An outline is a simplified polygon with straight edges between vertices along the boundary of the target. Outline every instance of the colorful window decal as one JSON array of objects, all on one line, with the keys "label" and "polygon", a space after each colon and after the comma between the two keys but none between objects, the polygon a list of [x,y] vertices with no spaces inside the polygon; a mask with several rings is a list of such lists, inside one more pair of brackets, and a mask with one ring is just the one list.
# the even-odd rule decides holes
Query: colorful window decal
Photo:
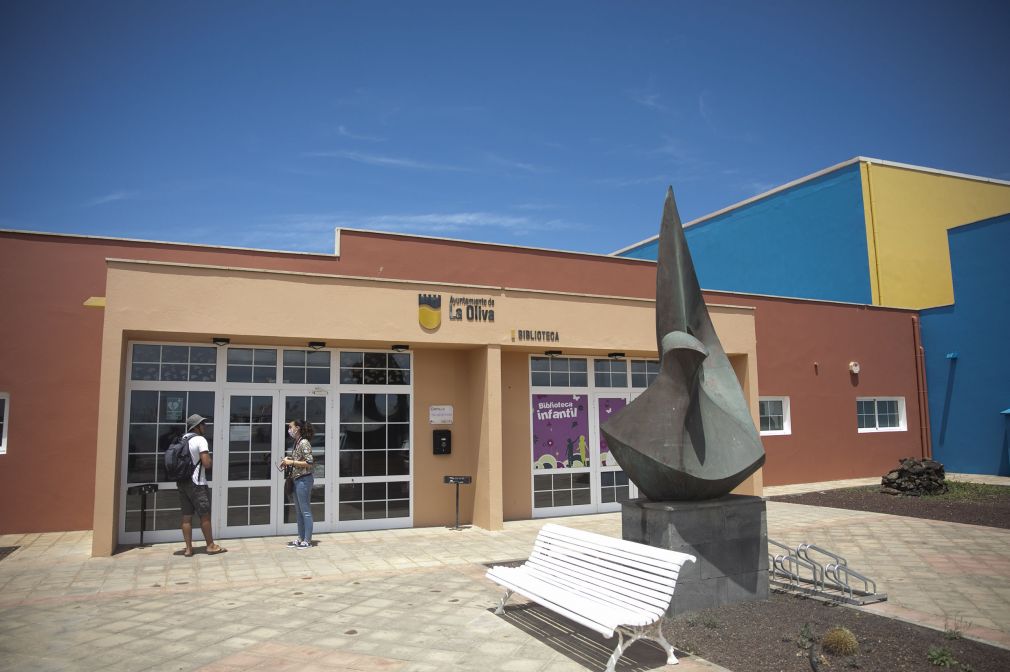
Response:
[{"label": "colorful window decal", "polygon": [[537,394],[533,396],[533,458],[534,469],[559,469],[587,467],[589,462],[587,396],[581,395]]},{"label": "colorful window decal", "polygon": [[[598,401],[599,424],[602,425],[615,413],[624,408],[628,402],[622,398],[600,398]],[[611,455],[605,437],[601,431],[599,435],[600,457],[600,466],[617,466],[617,462]]]}]

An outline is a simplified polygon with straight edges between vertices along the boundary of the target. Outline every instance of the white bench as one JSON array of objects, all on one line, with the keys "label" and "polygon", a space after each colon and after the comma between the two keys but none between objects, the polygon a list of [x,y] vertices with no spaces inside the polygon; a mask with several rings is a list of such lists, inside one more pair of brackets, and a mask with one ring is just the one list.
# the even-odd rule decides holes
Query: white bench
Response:
[{"label": "white bench", "polygon": [[502,614],[507,600],[515,592],[609,638],[618,633],[618,644],[608,662],[607,671],[612,672],[625,649],[640,638],[647,637],[659,643],[667,653],[669,665],[678,663],[673,648],[662,634],[661,624],[671,602],[679,573],[684,563],[697,561],[695,556],[547,523],[539,532],[530,558],[519,567],[493,566],[485,576],[507,589],[495,614]]}]

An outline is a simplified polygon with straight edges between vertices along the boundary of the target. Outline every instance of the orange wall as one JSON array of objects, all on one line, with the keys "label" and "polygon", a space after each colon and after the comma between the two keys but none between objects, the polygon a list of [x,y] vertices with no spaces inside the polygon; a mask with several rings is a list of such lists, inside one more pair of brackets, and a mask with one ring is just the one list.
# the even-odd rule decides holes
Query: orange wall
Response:
[{"label": "orange wall", "polygon": [[[792,435],[762,437],[767,456],[764,471],[765,486],[883,475],[903,457],[920,457],[925,453],[918,426],[923,420],[917,392],[913,311],[838,304],[732,295],[733,302],[756,307],[759,384],[761,396],[790,396],[792,423]],[[858,433],[855,398],[870,396],[904,396],[909,430],[902,432]],[[860,375],[849,374],[849,361],[860,362]],[[710,300],[728,300],[726,296],[709,294]]]},{"label": "orange wall", "polygon": [[[0,293],[0,307],[9,318],[0,322],[0,390],[11,393],[8,454],[0,457],[0,532],[90,529],[95,486],[99,375],[102,356],[103,310],[81,306],[87,297],[106,295],[106,258],[144,259],[316,273],[400,278],[652,298],[655,292],[655,265],[650,262],[345,231],[341,236],[341,257],[291,254],[0,232],[0,283],[13,290]],[[765,483],[773,484],[882,474],[901,456],[922,454],[923,447],[914,428],[920,413],[916,402],[911,312],[905,311],[706,292],[706,301],[756,307],[757,372],[761,395],[791,394],[793,417],[793,436],[764,438],[768,459],[764,472]],[[502,503],[505,519],[529,517],[528,404],[526,353],[502,352],[503,444],[503,481],[522,485],[505,487]],[[433,400],[468,389],[468,377],[428,386],[426,382],[415,388],[417,466],[416,481],[430,483],[457,469],[464,472],[467,452],[454,450],[450,461],[432,458],[425,396]],[[905,396],[910,428],[904,433],[856,434],[854,397],[874,394]],[[30,517],[13,515],[36,491],[21,475],[34,470],[41,453],[48,482],[59,484],[47,494],[48,505]],[[419,381],[443,362],[466,368],[467,356],[414,345]],[[440,494],[417,503],[417,522],[443,520],[451,498]],[[477,435],[477,429],[453,427],[454,445]],[[847,362],[857,358],[864,368],[856,381],[848,377]],[[117,344],[114,356],[120,361],[123,351]]]},{"label": "orange wall", "polygon": [[[417,527],[443,525],[455,517],[455,486],[442,484],[444,475],[474,475],[477,453],[474,447],[479,427],[473,421],[475,411],[468,390],[473,374],[466,351],[428,349],[415,351],[413,355],[414,375],[414,486],[416,495],[414,503],[414,523]],[[432,429],[449,429],[452,433],[452,451],[450,455],[432,455]],[[474,487],[460,486],[460,522],[469,524],[473,522]],[[429,406],[453,404],[453,424],[433,426],[429,423]]]},{"label": "orange wall", "polygon": [[502,358],[502,401],[503,447],[502,451],[503,471],[503,514],[505,520],[522,520],[532,517],[531,446],[531,420],[528,352],[504,352]]}]

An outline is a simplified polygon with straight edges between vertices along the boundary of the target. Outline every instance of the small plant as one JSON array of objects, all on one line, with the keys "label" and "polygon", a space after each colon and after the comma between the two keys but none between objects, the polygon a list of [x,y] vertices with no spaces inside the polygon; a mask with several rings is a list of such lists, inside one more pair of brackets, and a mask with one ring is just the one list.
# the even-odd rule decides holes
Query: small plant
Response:
[{"label": "small plant", "polygon": [[996,500],[1006,496],[1007,490],[1006,486],[947,480],[948,492],[939,496],[943,499],[957,501],[977,501]]},{"label": "small plant", "polygon": [[809,649],[813,643],[814,637],[808,621],[801,629],[800,633],[796,640],[797,646],[801,649]]},{"label": "small plant", "polygon": [[677,649],[683,651],[688,654],[694,656],[701,656],[702,652],[701,648],[694,644],[686,640],[680,639],[677,644]]},{"label": "small plant", "polygon": [[712,614],[703,612],[694,614],[687,617],[686,622],[689,626],[695,626],[699,625],[711,629],[719,628],[720,624],[717,618]]},{"label": "small plant", "polygon": [[718,620],[714,615],[710,614],[703,614],[700,620],[701,625],[707,628],[711,629],[715,629],[721,626]]},{"label": "small plant", "polygon": [[929,651],[927,654],[927,659],[932,665],[940,667],[951,667],[959,663],[953,656],[950,650],[945,647],[930,647]]},{"label": "small plant", "polygon": [[960,663],[960,667],[962,671],[963,672],[974,672],[974,668],[969,664],[967,663]]},{"label": "small plant", "polygon": [[966,630],[971,627],[972,623],[961,617],[955,617],[951,625],[945,617],[944,633],[944,637],[949,640],[958,640],[962,638],[965,631]]},{"label": "small plant", "polygon": [[821,643],[822,649],[834,655],[845,656],[849,656],[857,653],[859,648],[858,641],[854,634],[846,628],[842,627],[834,627],[827,631],[822,638]]}]

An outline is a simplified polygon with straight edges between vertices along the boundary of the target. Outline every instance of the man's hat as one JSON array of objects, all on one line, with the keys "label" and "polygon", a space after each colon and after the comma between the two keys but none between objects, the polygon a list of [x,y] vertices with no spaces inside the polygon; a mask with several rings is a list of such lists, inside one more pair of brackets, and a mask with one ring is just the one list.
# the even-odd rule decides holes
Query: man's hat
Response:
[{"label": "man's hat", "polygon": [[191,414],[187,420],[186,427],[187,431],[190,431],[194,429],[199,425],[207,421],[208,419],[198,414]]}]

